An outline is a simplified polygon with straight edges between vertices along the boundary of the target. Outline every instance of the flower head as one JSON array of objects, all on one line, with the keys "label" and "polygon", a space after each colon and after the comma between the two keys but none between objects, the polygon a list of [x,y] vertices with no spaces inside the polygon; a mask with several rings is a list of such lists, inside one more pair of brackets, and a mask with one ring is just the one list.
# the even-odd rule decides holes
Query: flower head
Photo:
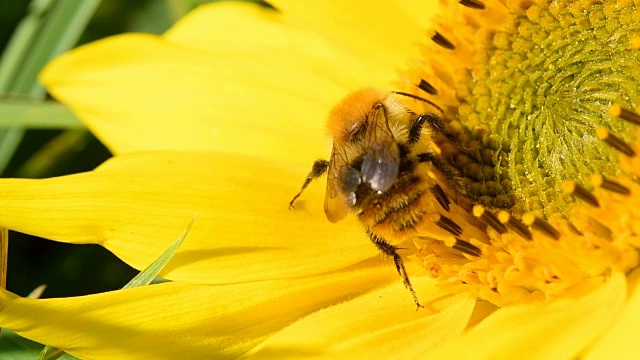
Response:
[{"label": "flower head", "polygon": [[[164,356],[166,351],[188,357],[227,356],[343,356],[369,354],[385,357],[452,356],[506,357],[573,358],[581,354],[600,354],[632,344],[629,318],[637,318],[638,214],[638,94],[637,5],[630,1],[441,1],[440,8],[423,1],[372,1],[364,9],[359,1],[309,2],[273,0],[278,12],[250,4],[214,4],[198,9],[162,37],[130,34],[84,46],[54,61],[41,76],[52,95],[69,106],[117,156],[93,172],[45,180],[2,180],[0,186],[0,225],[60,241],[99,243],[135,267],[143,268],[176,237],[196,210],[200,215],[184,245],[162,275],[177,282],[71,299],[28,300],[3,292],[0,324],[28,337],[88,358]],[[323,186],[312,186],[292,213],[286,206],[312,161],[326,153],[322,123],[334,103],[363,85],[401,91],[418,97],[401,100],[416,113],[435,111],[423,98],[435,103],[451,136],[436,135],[426,141],[454,176],[449,176],[430,162],[419,173],[442,184],[444,196],[453,203],[447,229],[426,228],[411,239],[417,248],[407,263],[414,288],[425,308],[416,313],[389,263],[378,258],[353,218],[337,225],[327,224],[322,213]],[[433,25],[423,20],[438,9],[441,20]],[[460,248],[458,240],[474,248]]]},{"label": "flower head", "polygon": [[638,107],[639,52],[633,44],[637,35],[636,8],[625,1],[604,3],[582,2],[472,2],[460,7],[445,1],[446,20],[436,26],[423,48],[423,58],[405,74],[408,91],[437,100],[445,109],[448,125],[457,136],[464,149],[441,142],[443,155],[461,174],[459,190],[474,202],[473,214],[482,219],[491,239],[474,239],[485,255],[476,259],[465,259],[458,253],[443,249],[439,240],[427,240],[418,244],[422,250],[418,256],[433,275],[445,277],[451,286],[472,291],[475,295],[501,306],[518,302],[567,296],[588,279],[606,276],[612,271],[628,272],[639,264],[636,249],[638,240],[636,195],[640,189],[636,181],[639,172],[637,150],[638,120],[633,110]]}]

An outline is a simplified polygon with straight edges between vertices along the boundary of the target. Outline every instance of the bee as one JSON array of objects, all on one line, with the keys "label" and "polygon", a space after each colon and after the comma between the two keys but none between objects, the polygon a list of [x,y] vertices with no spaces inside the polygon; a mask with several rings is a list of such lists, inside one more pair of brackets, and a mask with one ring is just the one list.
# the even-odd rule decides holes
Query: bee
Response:
[{"label": "bee", "polygon": [[[399,100],[398,96],[411,97],[428,103],[442,112],[438,106],[427,100],[411,94],[367,88],[352,93],[335,106],[329,115],[327,126],[333,141],[332,151],[329,160],[317,160],[298,193],[293,198],[289,204],[290,208],[311,182],[327,173],[327,180],[324,207],[326,216],[331,223],[339,221],[351,213],[358,218],[371,242],[384,254],[392,258],[396,269],[404,285],[410,292],[416,305],[421,307],[408,276],[397,245],[411,239],[420,238],[442,239],[454,249],[471,256],[480,256],[482,250],[462,238],[464,232],[473,232],[473,227],[464,228],[450,217],[468,216],[468,210],[457,205],[464,202],[451,198],[447,193],[457,196],[455,185],[456,170],[440,157],[432,138],[437,134],[458,145],[455,136],[448,131],[438,115],[430,112],[418,114],[410,110]],[[484,234],[466,234],[478,238]],[[425,124],[430,128],[423,129]]]}]

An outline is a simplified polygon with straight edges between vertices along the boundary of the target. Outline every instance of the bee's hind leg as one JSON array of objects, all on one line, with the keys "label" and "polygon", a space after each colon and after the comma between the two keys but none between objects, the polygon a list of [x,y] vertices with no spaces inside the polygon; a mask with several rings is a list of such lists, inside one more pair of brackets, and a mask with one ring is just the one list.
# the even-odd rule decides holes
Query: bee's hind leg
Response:
[{"label": "bee's hind leg", "polygon": [[289,208],[290,210],[294,208],[294,203],[296,199],[300,196],[305,189],[312,181],[326,173],[328,169],[329,165],[329,161],[321,159],[315,161],[312,167],[311,171],[305,180],[299,192],[292,199],[289,204]]},{"label": "bee's hind leg", "polygon": [[408,276],[403,262],[401,257],[397,252],[397,248],[389,243],[385,239],[374,234],[371,230],[367,229],[366,232],[373,244],[384,254],[392,257],[397,271],[401,278],[404,285],[410,292],[417,307],[418,308],[423,307],[419,302],[416,293],[413,288]]}]

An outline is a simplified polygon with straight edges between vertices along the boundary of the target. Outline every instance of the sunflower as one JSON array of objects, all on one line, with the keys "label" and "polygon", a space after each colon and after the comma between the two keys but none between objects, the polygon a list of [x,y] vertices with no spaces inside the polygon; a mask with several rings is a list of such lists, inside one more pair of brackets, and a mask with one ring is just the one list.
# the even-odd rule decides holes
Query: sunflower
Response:
[{"label": "sunflower", "polygon": [[[68,105],[116,156],[92,172],[41,180],[1,179],[0,225],[60,242],[100,244],[134,267],[143,269],[177,238],[196,211],[199,215],[186,241],[161,275],[173,282],[74,298],[36,300],[21,298],[3,290],[0,296],[0,325],[35,341],[52,345],[81,358],[377,357],[426,358],[615,358],[632,355],[640,308],[637,284],[639,217],[638,108],[640,11],[634,1],[420,1],[360,1],[310,2],[273,0],[275,10],[248,3],[220,3],[199,7],[161,37],[139,34],[117,36],[86,45],[53,61],[40,76],[54,98]],[[287,206],[314,159],[328,154],[323,121],[331,107],[352,91],[368,86],[401,91],[432,101],[442,109],[442,119],[460,144],[434,137],[432,146],[456,172],[458,185],[447,188],[447,196],[463,209],[450,220],[476,235],[464,239],[482,251],[476,257],[447,246],[449,239],[419,238],[404,251],[410,279],[424,308],[416,309],[389,261],[380,257],[354,219],[328,225],[322,209],[324,187],[311,185],[293,212]],[[427,103],[418,100],[406,102],[415,112],[430,111]]]}]

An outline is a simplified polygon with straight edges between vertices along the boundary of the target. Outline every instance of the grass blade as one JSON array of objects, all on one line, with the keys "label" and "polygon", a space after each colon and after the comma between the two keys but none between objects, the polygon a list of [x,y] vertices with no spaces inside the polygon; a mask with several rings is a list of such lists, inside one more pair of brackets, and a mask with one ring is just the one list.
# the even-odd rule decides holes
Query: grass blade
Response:
[{"label": "grass blade", "polygon": [[164,267],[169,262],[183,242],[190,230],[198,214],[195,214],[194,216],[178,239],[157,259],[155,261],[142,271],[123,287],[124,289],[147,285],[153,281]]}]

